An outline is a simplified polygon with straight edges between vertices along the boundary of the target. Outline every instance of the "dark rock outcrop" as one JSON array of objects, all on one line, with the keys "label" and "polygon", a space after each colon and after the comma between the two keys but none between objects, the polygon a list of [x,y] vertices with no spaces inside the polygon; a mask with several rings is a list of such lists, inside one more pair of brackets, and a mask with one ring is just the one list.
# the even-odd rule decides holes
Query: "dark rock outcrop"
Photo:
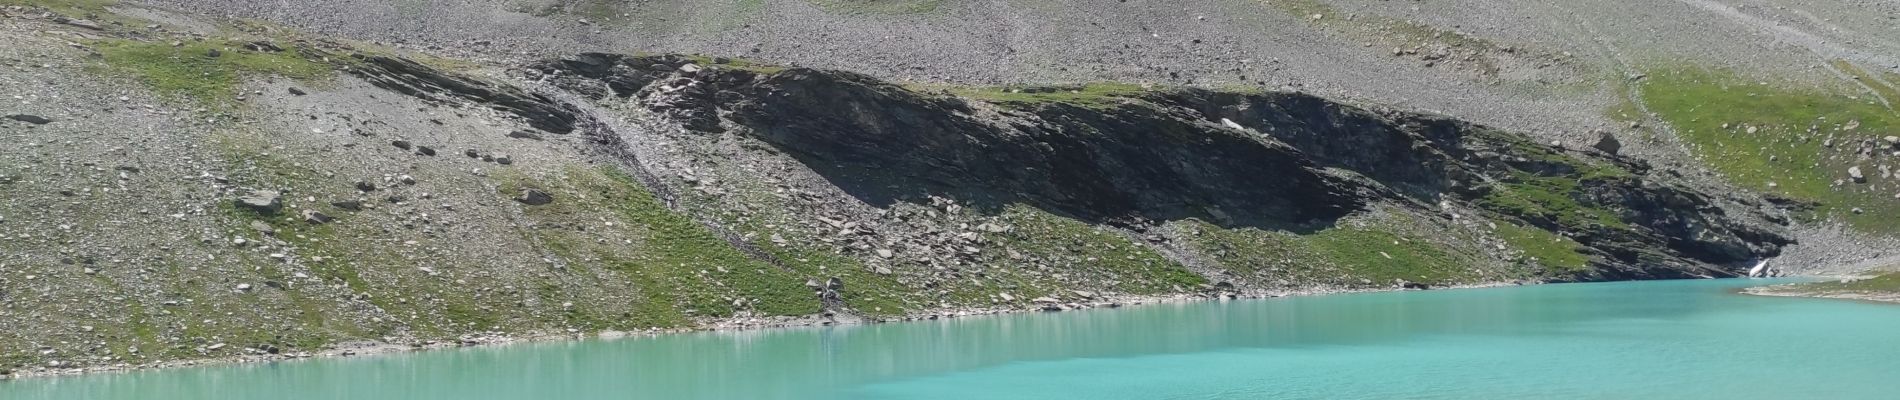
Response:
[{"label": "dark rock outcrop", "polygon": [[[685,57],[585,54],[531,66],[525,73],[588,99],[631,99],[693,131],[717,135],[735,127],[799,159],[849,193],[876,206],[943,195],[982,208],[1021,203],[1096,223],[1194,218],[1224,226],[1307,231],[1328,228],[1337,219],[1379,201],[1427,211],[1446,201],[1462,203],[1491,215],[1564,234],[1587,246],[1597,267],[1574,278],[1580,280],[1643,279],[1734,276],[1746,261],[1773,256],[1791,242],[1777,220],[1750,207],[1651,177],[1648,165],[1602,153],[1589,153],[1535,144],[1523,136],[1440,116],[1358,107],[1297,93],[1235,93],[1188,89],[1155,90],[1092,105],[1055,101],[1003,105],[917,92],[857,74],[805,69],[701,68]],[[533,95],[517,95],[455,78],[427,77],[426,67],[400,61],[378,60],[395,87],[475,88],[457,96],[470,100],[505,98],[496,108],[515,112],[545,131],[568,132],[585,122],[574,107]],[[621,145],[608,136],[595,141],[602,146]]]},{"label": "dark rock outcrop", "polygon": [[360,67],[348,70],[379,88],[440,102],[464,101],[487,105],[495,109],[521,117],[536,129],[554,133],[569,133],[576,129],[575,112],[550,99],[510,86],[496,84],[444,72],[408,59],[382,56],[356,54],[355,58],[360,62]]}]

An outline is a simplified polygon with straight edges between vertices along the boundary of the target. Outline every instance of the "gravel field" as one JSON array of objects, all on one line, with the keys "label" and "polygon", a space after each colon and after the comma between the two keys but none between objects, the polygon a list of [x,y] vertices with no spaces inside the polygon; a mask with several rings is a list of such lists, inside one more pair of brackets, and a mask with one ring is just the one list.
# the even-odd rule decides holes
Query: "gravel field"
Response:
[{"label": "gravel field", "polygon": [[[867,73],[888,79],[956,83],[1039,83],[1120,80],[1294,89],[1394,106],[1439,111],[1490,124],[1560,135],[1613,125],[1602,116],[1626,70],[1682,63],[1733,68],[1754,76],[1791,79],[1818,85],[1844,84],[1824,71],[1827,59],[1849,59],[1872,69],[1900,70],[1900,1],[1653,1],[1634,6],[1627,1],[1591,0],[1576,1],[1102,0],[999,0],[895,1],[927,5],[898,11],[851,5],[865,2],[792,0],[695,1],[481,0],[456,2],[353,0],[331,1],[148,0],[157,4],[220,15],[259,18],[325,33],[501,59],[533,59],[585,51],[705,53]],[[1378,23],[1391,20],[1415,23],[1434,35],[1468,36],[1511,48],[1515,52],[1479,55],[1523,64],[1535,71],[1484,75],[1456,63],[1427,64],[1416,57],[1393,56],[1395,46],[1434,42]],[[536,13],[537,7],[567,3],[603,4],[581,12]]]}]

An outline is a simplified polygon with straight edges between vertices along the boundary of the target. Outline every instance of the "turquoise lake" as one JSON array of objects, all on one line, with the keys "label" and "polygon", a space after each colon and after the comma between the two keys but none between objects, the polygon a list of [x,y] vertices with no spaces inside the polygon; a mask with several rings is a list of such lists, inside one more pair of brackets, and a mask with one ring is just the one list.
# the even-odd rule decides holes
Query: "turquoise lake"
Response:
[{"label": "turquoise lake", "polygon": [[1733,290],[1765,281],[1704,280],[1690,281],[1553,285],[1467,290],[1381,293],[1161,305],[861,326],[695,334],[621,340],[531,344],[396,355],[0,382],[0,399],[1121,399],[1421,399],[1446,398],[1687,399],[1900,399],[1900,306],[1832,300],[1758,297],[1734,294]]}]

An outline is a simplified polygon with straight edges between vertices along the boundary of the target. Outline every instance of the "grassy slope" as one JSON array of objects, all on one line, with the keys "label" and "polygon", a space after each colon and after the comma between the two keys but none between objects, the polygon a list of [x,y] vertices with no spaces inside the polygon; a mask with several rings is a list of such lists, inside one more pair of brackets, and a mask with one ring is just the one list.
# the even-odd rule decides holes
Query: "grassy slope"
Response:
[{"label": "grassy slope", "polygon": [[1796,285],[1799,290],[1807,290],[1825,293],[1867,293],[1900,294],[1900,273],[1887,273],[1873,278],[1843,282],[1836,281],[1811,283]]},{"label": "grassy slope", "polygon": [[1314,284],[1360,287],[1388,287],[1398,281],[1445,285],[1517,278],[1524,274],[1508,271],[1484,271],[1483,256],[1466,244],[1476,238],[1464,237],[1463,233],[1397,210],[1388,210],[1359,217],[1335,227],[1307,234],[1246,228],[1224,228],[1200,221],[1186,221],[1180,228],[1188,245],[1208,257],[1222,268],[1245,280],[1271,282],[1278,287],[1296,287]]},{"label": "grassy slope", "polygon": [[1111,107],[1129,98],[1157,90],[1140,84],[1122,83],[1090,83],[1089,84],[1058,86],[999,86],[995,87],[915,84],[908,86],[911,90],[921,92],[943,91],[961,97],[1012,107],[1028,107],[1040,104],[1059,103],[1089,108],[1100,109]]},{"label": "grassy slope", "polygon": [[[1682,70],[1650,74],[1641,87],[1642,97],[1651,110],[1671,124],[1703,162],[1741,186],[1803,200],[1821,202],[1813,218],[1838,218],[1861,230],[1879,233],[1900,233],[1900,205],[1893,196],[1900,191],[1893,181],[1878,178],[1880,161],[1867,160],[1855,153],[1863,141],[1881,141],[1883,136],[1900,134],[1900,115],[1862,95],[1858,98],[1816,90],[1790,89],[1753,82],[1726,73],[1697,70]],[[1849,166],[1858,166],[1871,178],[1868,184],[1845,183],[1838,186],[1834,182],[1847,179]]]},{"label": "grassy slope", "polygon": [[[690,218],[670,210],[632,178],[610,168],[590,169],[572,167],[562,176],[536,182],[516,176],[505,178],[500,192],[508,197],[530,187],[557,193],[577,193],[555,204],[527,208],[529,217],[537,222],[530,232],[553,251],[569,260],[592,260],[636,283],[643,303],[636,308],[658,315],[645,326],[681,326],[687,316],[729,317],[744,308],[766,315],[804,315],[818,312],[816,300],[802,283],[807,277],[749,257]],[[613,217],[620,223],[595,228],[621,231],[626,234],[620,243],[597,241],[571,227],[602,216]],[[601,316],[594,316],[595,324],[618,325]]]}]

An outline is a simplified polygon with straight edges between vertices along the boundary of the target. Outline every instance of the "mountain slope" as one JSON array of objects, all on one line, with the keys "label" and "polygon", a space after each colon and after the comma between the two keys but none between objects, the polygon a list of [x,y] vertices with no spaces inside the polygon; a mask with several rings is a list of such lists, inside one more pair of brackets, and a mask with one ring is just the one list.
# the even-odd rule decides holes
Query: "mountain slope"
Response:
[{"label": "mountain slope", "polygon": [[0,367],[22,374],[235,356],[274,358],[384,344],[476,343],[508,337],[898,319],[1017,309],[1061,309],[1176,296],[1232,296],[1528,282],[1732,276],[1792,242],[1779,211],[1740,196],[1710,193],[1639,161],[1594,149],[1552,147],[1516,133],[1435,115],[1350,105],[1307,94],[1112,84],[1058,87],[905,86],[850,72],[785,67],[721,58],[586,53],[519,64],[481,64],[307,34],[265,24],[190,16],[153,9],[80,5],[6,8],[1,85],[19,101],[1,112],[0,133],[19,146],[0,148],[0,327]]}]

